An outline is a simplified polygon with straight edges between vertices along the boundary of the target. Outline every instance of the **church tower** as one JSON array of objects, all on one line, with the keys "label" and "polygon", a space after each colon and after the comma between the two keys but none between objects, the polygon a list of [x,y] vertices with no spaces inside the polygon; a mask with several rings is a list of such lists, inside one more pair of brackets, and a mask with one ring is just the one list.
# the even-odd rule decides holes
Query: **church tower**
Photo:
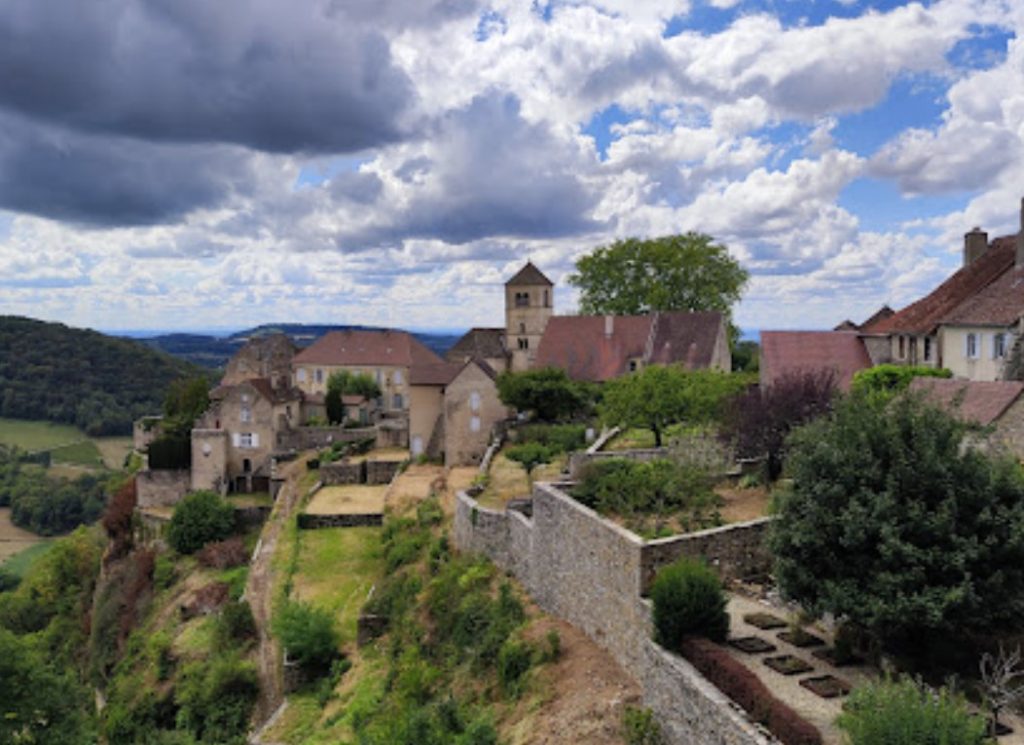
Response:
[{"label": "church tower", "polygon": [[529,370],[533,365],[540,341],[553,310],[554,284],[530,261],[506,283],[506,333],[505,344],[511,358],[510,370],[515,371]]}]

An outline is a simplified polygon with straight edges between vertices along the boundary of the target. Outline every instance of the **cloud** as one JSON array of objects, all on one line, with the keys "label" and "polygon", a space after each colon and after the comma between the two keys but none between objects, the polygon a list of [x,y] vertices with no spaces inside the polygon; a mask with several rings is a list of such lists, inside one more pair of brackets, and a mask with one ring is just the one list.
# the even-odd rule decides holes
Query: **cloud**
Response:
[{"label": "cloud", "polygon": [[[372,3],[305,3],[301,13],[275,0],[99,0],[83,3],[60,0],[8,0],[0,8],[0,105],[37,119],[81,130],[167,142],[234,143],[272,152],[318,151],[351,152],[394,141],[403,136],[402,118],[415,97],[407,77],[393,62],[388,41],[377,23],[421,16],[413,2],[387,2],[371,14]],[[432,4],[454,12],[472,4],[453,2]]]}]

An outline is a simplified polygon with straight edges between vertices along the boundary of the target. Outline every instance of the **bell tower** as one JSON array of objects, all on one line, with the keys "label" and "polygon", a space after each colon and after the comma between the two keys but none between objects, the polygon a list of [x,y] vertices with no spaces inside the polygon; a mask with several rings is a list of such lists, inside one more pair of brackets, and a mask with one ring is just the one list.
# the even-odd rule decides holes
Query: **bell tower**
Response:
[{"label": "bell tower", "polygon": [[529,369],[533,366],[539,342],[553,311],[554,284],[530,261],[506,283],[506,330],[505,343],[511,359],[510,369],[517,372]]}]

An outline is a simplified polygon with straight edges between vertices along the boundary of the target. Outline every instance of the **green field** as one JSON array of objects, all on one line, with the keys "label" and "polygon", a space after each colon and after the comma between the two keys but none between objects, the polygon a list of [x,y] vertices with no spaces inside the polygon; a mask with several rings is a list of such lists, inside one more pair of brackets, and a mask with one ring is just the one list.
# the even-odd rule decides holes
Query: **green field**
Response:
[{"label": "green field", "polygon": [[32,566],[49,551],[53,544],[50,540],[42,540],[36,543],[14,555],[4,561],[0,562],[0,566],[4,569],[20,577],[24,577]]},{"label": "green field", "polygon": [[131,449],[131,439],[126,437],[89,438],[80,430],[72,426],[39,421],[31,421],[0,418],[0,444],[12,445],[29,452],[50,451],[52,462],[99,468],[104,465],[113,469],[120,468],[126,455]]}]

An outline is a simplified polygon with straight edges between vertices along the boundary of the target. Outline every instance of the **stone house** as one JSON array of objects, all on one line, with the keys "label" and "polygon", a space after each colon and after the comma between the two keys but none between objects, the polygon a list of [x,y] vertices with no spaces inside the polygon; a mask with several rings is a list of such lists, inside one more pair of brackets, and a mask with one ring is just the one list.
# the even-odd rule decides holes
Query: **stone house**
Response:
[{"label": "stone house", "polygon": [[462,364],[475,359],[484,361],[494,370],[499,373],[509,369],[510,360],[506,344],[507,330],[503,328],[473,328],[457,341],[445,354],[445,361],[454,364]]},{"label": "stone house", "polygon": [[495,425],[509,416],[509,412],[498,396],[495,371],[483,360],[471,360],[462,364],[447,363],[414,367],[411,373],[411,387],[410,450],[413,457],[424,455],[434,458],[443,458],[446,465],[474,465],[480,462],[490,443]]},{"label": "stone house", "polygon": [[412,366],[438,364],[443,362],[438,356],[407,332],[392,330],[356,330],[331,331],[297,354],[291,362],[293,384],[304,394],[313,398],[326,392],[328,379],[332,373],[344,370],[354,374],[365,374],[375,379],[382,392],[380,407],[383,414],[403,418],[409,415],[409,373]]},{"label": "stone house", "polygon": [[975,442],[984,446],[996,446],[1020,459],[1024,458],[1024,381],[975,381],[918,377],[911,382],[910,391],[941,407],[963,421],[987,429],[987,437],[975,438]]}]

